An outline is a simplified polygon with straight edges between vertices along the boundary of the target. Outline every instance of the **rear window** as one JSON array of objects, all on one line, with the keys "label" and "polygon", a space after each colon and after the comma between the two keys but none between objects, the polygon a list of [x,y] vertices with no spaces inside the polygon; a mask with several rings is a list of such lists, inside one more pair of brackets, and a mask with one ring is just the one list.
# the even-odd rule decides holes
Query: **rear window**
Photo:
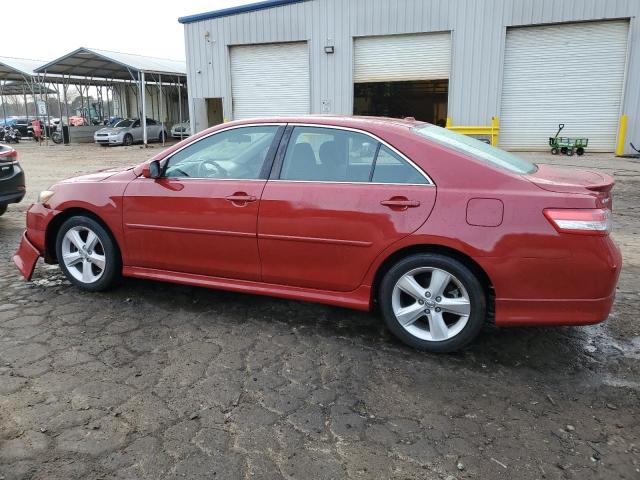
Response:
[{"label": "rear window", "polygon": [[444,146],[452,148],[490,165],[496,167],[518,174],[527,174],[535,172],[538,169],[536,165],[513,154],[494,147],[472,137],[456,133],[446,129],[428,124],[412,128],[415,133],[421,136]]}]

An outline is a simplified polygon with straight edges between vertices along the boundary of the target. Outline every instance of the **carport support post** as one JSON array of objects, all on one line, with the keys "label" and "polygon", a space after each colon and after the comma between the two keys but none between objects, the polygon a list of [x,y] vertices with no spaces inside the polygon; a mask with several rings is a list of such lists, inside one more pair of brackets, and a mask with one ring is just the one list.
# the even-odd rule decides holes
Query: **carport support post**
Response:
[{"label": "carport support post", "polygon": [[179,115],[180,135],[180,139],[183,140],[183,135],[182,116],[182,94],[181,96],[182,84],[181,79],[182,78],[178,77],[178,97]]},{"label": "carport support post", "polygon": [[161,123],[161,131],[162,141],[163,147],[165,144],[165,136],[164,132],[165,130],[163,114],[163,108],[162,87],[162,77],[163,76],[159,75],[159,112]]},{"label": "carport support post", "polygon": [[6,109],[4,95],[3,88],[4,90],[4,81],[3,81],[1,82],[0,83],[0,98],[2,102],[2,106],[4,119],[4,123],[3,126],[6,126],[6,119],[7,121],[6,114]]},{"label": "carport support post", "polygon": [[67,126],[69,126],[69,106],[68,99],[67,95],[68,83],[64,82],[64,77],[63,80],[63,98],[65,107],[65,111],[67,118]]},{"label": "carport support post", "polygon": [[[108,123],[110,122],[111,118],[111,104],[109,100],[109,92],[110,88],[107,84],[106,89],[106,99],[107,113],[107,117]],[[111,93],[111,97],[113,100],[113,90]]]},{"label": "carport support post", "polygon": [[143,130],[143,143],[146,148],[148,141],[147,131],[146,116],[146,88],[145,75],[144,71],[140,71],[141,93],[142,97],[141,101],[142,105],[142,115],[141,122]]},{"label": "carport support post", "polygon": [[[58,124],[60,128],[60,132],[62,135],[63,131],[63,129],[62,131],[64,125],[63,118],[63,112],[61,99],[60,94],[60,85],[57,84],[55,88],[56,92],[59,111],[60,119]],[[55,84],[51,83],[52,87]]]},{"label": "carport support post", "polygon": [[23,90],[23,97],[25,108],[25,115],[28,123],[29,120],[28,107],[28,105],[26,91],[24,85],[24,83],[22,88]]}]

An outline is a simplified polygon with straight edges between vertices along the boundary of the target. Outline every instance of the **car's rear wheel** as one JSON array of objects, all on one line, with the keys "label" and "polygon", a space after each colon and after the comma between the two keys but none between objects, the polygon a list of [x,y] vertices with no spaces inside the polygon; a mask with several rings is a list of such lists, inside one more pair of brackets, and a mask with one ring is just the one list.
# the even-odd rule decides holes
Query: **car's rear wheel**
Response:
[{"label": "car's rear wheel", "polygon": [[440,254],[419,254],[402,259],[388,271],[381,282],[378,299],[385,322],[392,333],[409,346],[431,352],[451,352],[461,349],[475,338],[484,324],[486,315],[486,297],[482,284],[469,268],[455,259]]},{"label": "car's rear wheel", "polygon": [[133,138],[131,134],[125,134],[123,138],[123,143],[125,146],[129,146],[133,144]]},{"label": "car's rear wheel", "polygon": [[91,291],[103,291],[113,286],[120,277],[121,273],[121,264],[120,255],[117,247],[110,235],[102,225],[93,219],[85,216],[74,216],[65,221],[58,231],[56,242],[56,252],[59,264],[68,279],[75,285],[83,289]]}]

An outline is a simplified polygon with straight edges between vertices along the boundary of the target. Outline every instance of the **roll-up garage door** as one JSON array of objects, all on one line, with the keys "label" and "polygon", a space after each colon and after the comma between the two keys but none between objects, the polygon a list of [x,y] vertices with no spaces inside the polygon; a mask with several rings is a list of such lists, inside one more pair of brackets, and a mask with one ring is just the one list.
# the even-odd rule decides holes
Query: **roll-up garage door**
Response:
[{"label": "roll-up garage door", "polygon": [[310,113],[310,90],[309,55],[306,41],[297,43],[290,43],[238,46],[230,47],[233,114],[235,119],[270,116],[306,115]]},{"label": "roll-up garage door", "polygon": [[356,38],[354,45],[354,83],[385,82],[448,79],[450,74],[451,42],[450,33],[439,33],[381,36]]},{"label": "roll-up garage door", "polygon": [[589,138],[589,150],[604,151],[613,151],[615,147],[625,72],[628,32],[628,21],[604,21],[544,26],[511,28],[507,31],[502,94],[500,146],[507,149],[543,150],[548,148],[548,137],[554,135],[560,123],[566,124],[561,136]]}]

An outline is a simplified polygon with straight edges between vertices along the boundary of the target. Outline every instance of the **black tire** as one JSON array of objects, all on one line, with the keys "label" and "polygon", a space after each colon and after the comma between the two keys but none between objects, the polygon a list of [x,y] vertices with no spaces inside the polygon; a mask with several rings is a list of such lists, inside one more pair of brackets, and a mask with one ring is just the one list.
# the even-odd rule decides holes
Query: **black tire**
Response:
[{"label": "black tire", "polygon": [[566,152],[567,157],[568,156],[572,156],[574,155],[574,151],[573,148],[568,148]]},{"label": "black tire", "polygon": [[2,216],[5,212],[6,214],[7,209],[7,205],[6,204],[4,205],[0,205],[0,216]]},{"label": "black tire", "polygon": [[58,133],[59,132],[54,132],[51,136],[52,141],[56,144],[61,144],[63,140],[62,134]]},{"label": "black tire", "polygon": [[168,137],[166,133],[167,132],[160,132],[158,139],[158,142],[162,143],[163,141],[163,136],[164,138],[165,142]]},{"label": "black tire", "polygon": [[554,155],[558,155],[559,153],[559,149],[555,147],[551,149],[551,154]]},{"label": "black tire", "polygon": [[131,146],[133,143],[133,138],[131,134],[128,133],[124,135],[123,141],[123,145],[126,146]]},{"label": "black tire", "polygon": [[[390,331],[405,344],[417,349],[437,353],[447,353],[460,350],[470,343],[478,334],[485,323],[487,310],[485,290],[481,283],[471,270],[462,263],[450,257],[438,254],[417,254],[403,259],[394,265],[385,275],[380,285],[378,296],[379,305],[385,322]],[[393,310],[392,300],[394,289],[399,279],[409,272],[422,267],[443,270],[452,275],[462,284],[469,297],[470,313],[467,321],[463,328],[454,336],[445,340],[437,341],[422,339],[410,333],[400,324]]]},{"label": "black tire", "polygon": [[568,151],[567,147],[560,147],[562,148],[560,150],[562,154],[567,154],[567,149]]},{"label": "black tire", "polygon": [[578,156],[582,156],[585,152],[583,147],[579,147],[576,149],[576,153]]},{"label": "black tire", "polygon": [[[61,269],[69,281],[79,288],[89,291],[95,292],[107,290],[117,284],[121,277],[122,265],[119,248],[110,234],[100,223],[90,217],[82,216],[75,216],[66,220],[59,229],[56,239],[56,255]],[[76,278],[62,260],[63,256],[63,241],[66,233],[74,227],[84,227],[96,234],[102,246],[102,253],[104,256],[105,266],[101,276],[98,280],[92,283],[86,283]]]}]

